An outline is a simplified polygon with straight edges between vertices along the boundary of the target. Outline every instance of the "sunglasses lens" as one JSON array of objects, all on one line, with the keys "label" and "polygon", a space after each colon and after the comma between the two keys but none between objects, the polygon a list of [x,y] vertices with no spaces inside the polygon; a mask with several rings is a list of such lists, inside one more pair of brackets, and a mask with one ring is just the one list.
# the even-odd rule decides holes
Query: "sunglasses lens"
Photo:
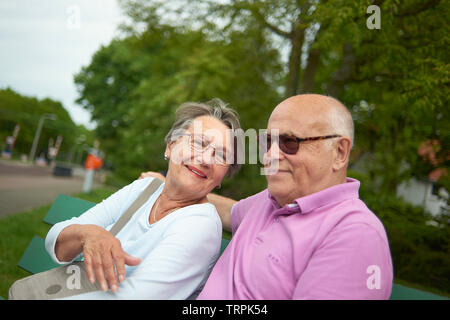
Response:
[{"label": "sunglasses lens", "polygon": [[[279,147],[284,153],[289,154],[296,154],[299,146],[297,141],[294,137],[284,136],[279,136]],[[272,136],[267,134],[266,134],[259,137],[258,138],[260,146],[262,149],[268,151],[271,147],[273,142],[272,140]]]},{"label": "sunglasses lens", "polygon": [[280,141],[280,148],[284,153],[289,154],[296,154],[298,150],[299,145],[296,139],[292,137],[286,136],[281,136],[279,137]]}]

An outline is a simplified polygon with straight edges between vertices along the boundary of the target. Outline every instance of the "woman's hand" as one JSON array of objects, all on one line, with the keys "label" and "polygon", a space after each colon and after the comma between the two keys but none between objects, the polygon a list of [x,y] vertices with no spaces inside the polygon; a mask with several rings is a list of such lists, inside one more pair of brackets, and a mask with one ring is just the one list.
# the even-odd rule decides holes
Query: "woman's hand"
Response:
[{"label": "woman's hand", "polygon": [[162,174],[158,172],[149,171],[147,172],[143,172],[138,179],[144,179],[142,178],[152,177],[157,178],[163,181],[165,181],[165,178]]},{"label": "woman's hand", "polygon": [[132,266],[138,265],[141,261],[141,259],[129,255],[122,249],[120,241],[109,232],[101,227],[94,225],[84,225],[81,231],[81,240],[83,249],[84,261],[88,278],[92,284],[97,280],[103,291],[107,291],[109,286],[112,292],[116,292],[118,288],[118,281],[121,282],[125,280],[125,264]]}]

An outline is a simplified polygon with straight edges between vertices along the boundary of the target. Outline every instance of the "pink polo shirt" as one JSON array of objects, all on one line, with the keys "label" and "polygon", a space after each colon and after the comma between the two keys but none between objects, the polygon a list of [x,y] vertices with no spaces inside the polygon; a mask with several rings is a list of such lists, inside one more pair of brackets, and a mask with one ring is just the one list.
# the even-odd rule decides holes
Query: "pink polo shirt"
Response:
[{"label": "pink polo shirt", "polygon": [[267,190],[240,201],[233,206],[231,219],[233,238],[215,266],[198,299],[389,299],[392,286],[393,270],[389,245],[385,230],[380,221],[358,197],[360,182],[348,177],[346,182],[298,199],[281,208]]}]

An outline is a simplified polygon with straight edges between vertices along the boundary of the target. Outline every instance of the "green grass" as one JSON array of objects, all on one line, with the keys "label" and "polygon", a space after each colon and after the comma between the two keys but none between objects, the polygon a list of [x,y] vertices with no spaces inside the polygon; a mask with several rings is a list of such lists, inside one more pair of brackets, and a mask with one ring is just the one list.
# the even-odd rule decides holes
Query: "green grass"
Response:
[{"label": "green grass", "polygon": [[[3,237],[0,237],[0,296],[7,298],[9,288],[13,282],[21,278],[28,276],[28,272],[18,267],[17,264],[34,235],[44,238],[51,227],[42,221],[51,206],[47,205],[18,214],[13,214],[0,219],[0,233]],[[82,199],[98,203],[116,191],[116,189],[105,187],[94,189],[90,194],[79,194],[74,196]]]},{"label": "green grass", "polygon": [[222,238],[226,239],[231,240],[232,235],[231,232],[229,232],[225,230],[223,230],[222,234]]}]

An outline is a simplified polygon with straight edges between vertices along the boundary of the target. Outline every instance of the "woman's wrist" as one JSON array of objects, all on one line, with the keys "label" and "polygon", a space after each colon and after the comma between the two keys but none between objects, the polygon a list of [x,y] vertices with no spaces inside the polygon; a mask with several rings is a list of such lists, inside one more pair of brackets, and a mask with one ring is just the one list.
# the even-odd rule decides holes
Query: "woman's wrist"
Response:
[{"label": "woman's wrist", "polygon": [[87,225],[74,224],[67,227],[62,230],[56,242],[55,247],[55,254],[58,260],[65,262],[71,261],[75,257],[83,251],[83,247],[86,240],[89,234],[89,230],[86,227]]},{"label": "woman's wrist", "polygon": [[96,225],[90,224],[86,225],[77,225],[77,229],[73,231],[76,232],[77,238],[77,240],[80,244],[82,250],[84,246],[89,237],[90,237],[95,233],[102,232],[100,231],[105,231],[104,229]]}]

